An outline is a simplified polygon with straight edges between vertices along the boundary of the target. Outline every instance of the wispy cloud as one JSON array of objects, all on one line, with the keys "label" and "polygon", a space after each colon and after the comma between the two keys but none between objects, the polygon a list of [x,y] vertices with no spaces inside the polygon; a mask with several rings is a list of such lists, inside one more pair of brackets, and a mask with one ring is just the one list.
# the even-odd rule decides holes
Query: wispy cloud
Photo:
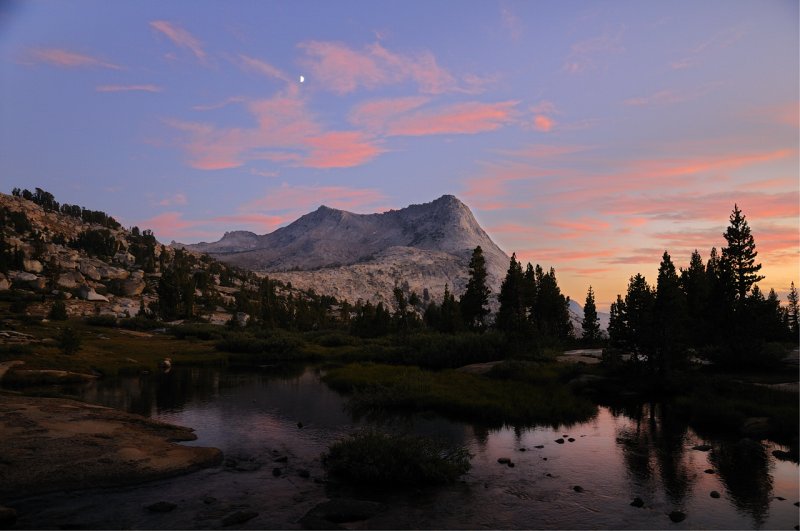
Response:
[{"label": "wispy cloud", "polygon": [[397,53],[389,50],[377,42],[360,49],[354,49],[341,42],[309,41],[298,45],[307,54],[302,62],[309,72],[309,78],[319,80],[318,86],[340,94],[346,94],[359,89],[371,90],[383,86],[408,82],[415,83],[421,93],[438,94],[448,92],[459,92],[474,93],[483,91],[484,78],[466,77],[459,81],[455,76],[439,65],[433,54],[427,51],[411,54]]},{"label": "wispy cloud", "polygon": [[167,124],[184,134],[180,142],[189,156],[190,165],[199,169],[215,170],[238,167],[252,160],[268,160],[295,166],[322,168],[349,167],[364,164],[382,152],[377,140],[359,131],[336,131],[326,130],[306,107],[306,102],[300,96],[296,87],[291,86],[271,98],[244,102],[245,109],[250,113],[257,125],[253,127],[219,127],[212,124],[174,120],[165,120]]},{"label": "wispy cloud", "polygon": [[240,63],[243,69],[287,82],[287,83],[292,81],[290,77],[281,70],[262,60],[244,55],[239,55]]},{"label": "wispy cloud", "polygon": [[146,84],[142,85],[102,85],[96,86],[95,90],[98,92],[148,92],[155,93],[162,92],[162,87],[150,84]]},{"label": "wispy cloud", "polygon": [[37,48],[29,51],[28,56],[31,60],[64,68],[83,68],[92,67],[119,70],[123,69],[120,65],[114,64],[95,57],[59,48]]},{"label": "wispy cloud", "polygon": [[213,104],[200,105],[196,105],[192,107],[193,110],[202,111],[207,111],[220,109],[233,104],[243,103],[247,101],[246,98],[239,96],[234,96]]},{"label": "wispy cloud", "polygon": [[621,28],[612,33],[606,32],[599,36],[592,38],[579,41],[572,45],[570,53],[562,66],[562,70],[571,74],[575,74],[594,69],[598,67],[599,58],[606,55],[622,52],[626,50],[622,44],[622,36],[625,31]]},{"label": "wispy cloud", "polygon": [[511,9],[508,5],[501,5],[500,14],[502,26],[512,40],[517,41],[522,37],[523,29],[522,21]]},{"label": "wispy cloud", "polygon": [[150,26],[168,38],[178,47],[188,49],[194,54],[196,58],[202,61],[206,60],[207,55],[203,48],[202,43],[188,31],[177,25],[165,20],[156,20],[150,22]]},{"label": "wispy cloud", "polygon": [[688,50],[684,56],[671,62],[670,66],[677,70],[695,67],[699,65],[703,56],[711,51],[724,49],[733,45],[746,35],[746,31],[740,28],[728,28],[717,33]]},{"label": "wispy cloud", "polygon": [[153,202],[152,204],[164,207],[180,205],[184,205],[188,204],[187,196],[183,193],[177,193]]},{"label": "wispy cloud", "polygon": [[625,104],[631,106],[653,106],[680,103],[695,100],[713,91],[720,84],[708,84],[698,89],[690,91],[679,91],[668,89],[662,90],[650,95],[631,98],[624,101]]}]

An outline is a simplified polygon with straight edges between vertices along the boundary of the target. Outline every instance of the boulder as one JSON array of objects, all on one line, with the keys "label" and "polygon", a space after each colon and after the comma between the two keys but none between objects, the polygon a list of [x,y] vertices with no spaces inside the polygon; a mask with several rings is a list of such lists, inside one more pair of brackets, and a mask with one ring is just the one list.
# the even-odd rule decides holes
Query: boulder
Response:
[{"label": "boulder", "polygon": [[717,499],[721,497],[720,493],[719,492],[715,490],[710,492],[710,497],[713,498]]},{"label": "boulder", "polygon": [[98,301],[109,302],[108,298],[95,292],[95,290],[86,285],[80,287],[78,295],[81,298],[88,301]]},{"label": "boulder", "polygon": [[76,261],[68,259],[61,259],[56,262],[59,269],[64,270],[69,270],[78,269],[79,265]]},{"label": "boulder", "polygon": [[130,272],[130,277],[128,278],[143,280],[145,276],[144,271],[140,270],[137,270]]},{"label": "boulder", "polygon": [[42,277],[38,277],[33,280],[28,282],[28,286],[33,290],[38,292],[42,292],[47,291],[48,287],[48,280]]},{"label": "boulder", "polygon": [[30,260],[26,259],[27,260],[23,260],[23,269],[28,272],[35,273],[41,273],[43,270],[43,266],[41,262],[37,260],[31,259]]},{"label": "boulder", "polygon": [[87,262],[81,262],[79,266],[79,271],[86,277],[94,281],[98,281],[101,279],[101,275],[97,267]]},{"label": "boulder", "polygon": [[669,517],[671,521],[677,523],[682,521],[686,519],[686,514],[680,511],[671,511],[673,512],[669,513]]},{"label": "boulder", "polygon": [[11,285],[9,281],[6,277],[6,276],[1,273],[0,274],[0,291],[10,290],[10,285]]},{"label": "boulder", "polygon": [[226,516],[222,520],[222,526],[228,526],[241,524],[250,520],[258,516],[260,514],[254,511],[248,510],[244,510],[235,512]]},{"label": "boulder", "polygon": [[10,528],[15,524],[17,517],[17,513],[15,509],[8,507],[0,506],[0,529],[6,529]]},{"label": "boulder", "polygon": [[147,285],[143,279],[129,278],[123,282],[122,286],[122,290],[125,296],[129,297],[133,297],[141,295]]},{"label": "boulder", "polygon": [[16,282],[25,283],[29,282],[34,281],[38,278],[35,274],[22,271],[14,271],[9,273],[9,277],[12,281]]},{"label": "boulder", "polygon": [[127,270],[110,266],[99,266],[98,269],[102,279],[109,280],[124,280],[129,277],[129,273]]},{"label": "boulder", "polygon": [[639,497],[635,497],[631,503],[629,504],[632,506],[638,508],[640,508],[644,506],[644,501]]},{"label": "boulder", "polygon": [[75,289],[84,284],[85,284],[85,280],[83,276],[79,271],[71,270],[60,274],[56,283],[59,288],[64,289]]},{"label": "boulder", "polygon": [[131,254],[127,252],[119,252],[113,257],[114,261],[121,264],[126,267],[133,267],[135,264],[135,257]]},{"label": "boulder", "polygon": [[250,319],[250,315],[246,313],[242,312],[237,312],[236,315],[236,320],[240,327],[245,327],[249,321]]}]

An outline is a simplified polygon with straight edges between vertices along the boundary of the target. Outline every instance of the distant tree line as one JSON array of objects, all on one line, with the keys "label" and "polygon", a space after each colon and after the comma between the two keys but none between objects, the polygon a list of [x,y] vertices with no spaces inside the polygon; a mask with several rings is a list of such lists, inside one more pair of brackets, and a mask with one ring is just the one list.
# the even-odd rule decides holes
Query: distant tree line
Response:
[{"label": "distant tree line", "polygon": [[81,206],[66,204],[59,204],[52,193],[46,191],[38,187],[32,192],[27,189],[21,189],[15,187],[12,191],[12,195],[16,197],[21,197],[37,204],[42,207],[45,211],[52,212],[59,212],[65,215],[79,219],[84,222],[98,224],[108,228],[116,230],[122,227],[115,219],[104,212],[91,210]]},{"label": "distant tree line", "polygon": [[720,253],[713,247],[705,265],[700,254],[695,250],[686,269],[677,270],[667,250],[663,253],[655,286],[649,284],[643,275],[637,274],[630,279],[625,296],[618,295],[610,310],[609,334],[612,357],[622,352],[632,353],[631,363],[640,365],[651,374],[667,376],[672,368],[685,364],[691,352],[736,369],[773,364],[785,351],[770,344],[798,340],[798,294],[793,282],[786,307],[782,307],[774,289],[765,296],[757,284],[765,277],[759,274],[762,266],[757,261],[756,245],[743,212],[735,204],[724,236],[726,243]]}]

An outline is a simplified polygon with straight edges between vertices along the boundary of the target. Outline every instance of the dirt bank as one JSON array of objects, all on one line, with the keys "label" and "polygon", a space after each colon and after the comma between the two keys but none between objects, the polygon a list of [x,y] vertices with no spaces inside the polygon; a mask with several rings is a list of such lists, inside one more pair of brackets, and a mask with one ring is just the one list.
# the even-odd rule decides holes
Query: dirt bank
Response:
[{"label": "dirt bank", "polygon": [[187,447],[174,442],[197,439],[190,429],[158,422],[109,408],[63,399],[32,397],[0,392],[0,501],[54,491],[126,485],[175,475],[218,464],[222,461],[222,452],[215,448]]}]

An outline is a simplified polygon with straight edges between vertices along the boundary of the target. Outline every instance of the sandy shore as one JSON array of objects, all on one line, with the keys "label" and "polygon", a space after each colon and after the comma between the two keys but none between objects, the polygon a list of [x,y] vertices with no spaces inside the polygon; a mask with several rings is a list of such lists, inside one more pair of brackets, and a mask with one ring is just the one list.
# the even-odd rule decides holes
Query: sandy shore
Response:
[{"label": "sandy shore", "polygon": [[215,448],[189,447],[175,444],[176,441],[187,441],[197,439],[191,429],[158,422],[113,409],[65,399],[30,397],[0,392],[0,502],[53,491],[127,485],[171,476],[218,464],[222,461],[222,452]]}]

